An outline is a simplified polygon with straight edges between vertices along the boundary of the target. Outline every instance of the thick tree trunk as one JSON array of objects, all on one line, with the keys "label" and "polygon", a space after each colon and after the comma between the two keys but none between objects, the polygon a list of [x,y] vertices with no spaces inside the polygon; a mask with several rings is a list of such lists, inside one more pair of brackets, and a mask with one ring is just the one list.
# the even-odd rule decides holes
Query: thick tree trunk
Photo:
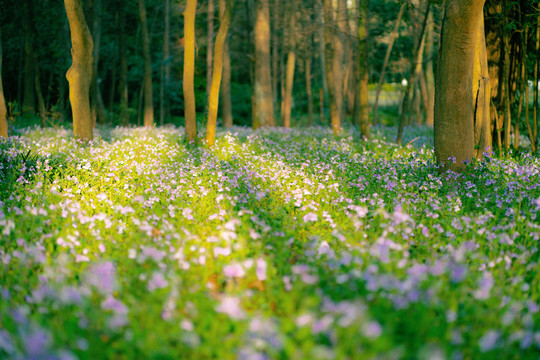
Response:
[{"label": "thick tree trunk", "polygon": [[283,105],[284,106],[283,113],[283,123],[284,127],[289,128],[291,124],[291,113],[292,97],[294,78],[296,55],[296,43],[295,39],[296,35],[296,25],[295,21],[296,17],[296,0],[289,0],[290,8],[288,14],[289,14],[288,45],[288,51],[286,71],[285,91]]},{"label": "thick tree trunk", "polygon": [[[225,128],[231,128],[233,125],[232,111],[231,98],[231,68],[229,48],[229,41],[227,36],[224,41],[223,58],[223,70],[221,88],[222,114],[223,124]],[[227,5],[226,0],[219,0],[220,20],[224,17]]]},{"label": "thick tree trunk", "polygon": [[207,72],[206,71],[207,78],[207,82],[206,86],[207,96],[209,96],[211,89],[212,78],[213,54],[214,29],[214,0],[208,0],[207,9],[207,55],[206,59],[207,63],[206,62]]},{"label": "thick tree trunk", "polygon": [[184,60],[183,83],[185,110],[185,130],[187,141],[195,141],[197,137],[196,108],[194,85],[195,57],[195,21],[197,0],[187,0],[187,4],[184,13]]},{"label": "thick tree trunk", "polygon": [[268,0],[256,0],[255,38],[255,84],[254,88],[255,112],[253,128],[256,128],[275,125],[274,112],[274,106],[272,90],[271,68],[270,59],[270,33],[269,4]]},{"label": "thick tree trunk", "polygon": [[92,75],[92,60],[93,40],[84,16],[81,0],[64,0],[65,8],[69,23],[71,35],[72,53],[72,64],[66,75],[69,83],[69,96],[72,107],[74,135],[80,139],[89,141],[93,139],[91,111],[90,113],[89,92]]},{"label": "thick tree trunk", "polygon": [[[213,145],[215,141],[216,126],[219,102],[219,95],[223,66],[223,61],[224,49],[232,14],[232,0],[229,0],[229,4],[225,4],[226,8],[220,18],[220,26],[216,38],[213,59],[212,80],[210,89],[208,114],[206,138],[206,141],[209,146]],[[220,7],[223,5],[220,1]]]},{"label": "thick tree trunk", "polygon": [[1,27],[0,30],[0,137],[8,138],[7,110],[6,105],[3,88],[2,75],[2,44]]},{"label": "thick tree trunk", "polygon": [[359,13],[357,54],[358,54],[356,62],[357,74],[355,103],[354,120],[355,124],[360,127],[361,135],[363,138],[370,139],[370,133],[369,109],[368,98],[368,49],[367,45],[368,39],[368,0],[358,0],[358,9]]},{"label": "thick tree trunk", "polygon": [[125,13],[125,2],[122,0],[118,0],[117,4],[119,13],[119,60],[120,58],[119,67],[119,80],[118,89],[120,105],[119,123],[125,126],[129,123],[128,102],[128,97],[127,74],[128,69],[127,60],[127,42],[126,38]]},{"label": "thick tree trunk", "polygon": [[375,95],[375,99],[373,111],[373,124],[376,125],[378,124],[378,110],[379,96],[383,85],[385,72],[388,64],[395,39],[399,36],[399,26],[407,4],[406,2],[403,2],[400,8],[393,31],[390,35],[390,42],[389,42],[383,63],[378,84]]},{"label": "thick tree trunk", "polygon": [[466,162],[472,161],[474,157],[474,114],[473,91],[473,75],[477,37],[481,23],[484,0],[448,0],[445,5],[445,13],[441,33],[441,46],[439,51],[435,91],[434,124],[434,141],[436,160],[445,170],[461,171],[465,170]]},{"label": "thick tree trunk", "polygon": [[142,45],[144,64],[144,127],[150,127],[154,126],[154,117],[153,96],[152,73],[150,49],[150,40],[148,30],[145,1],[143,0],[139,0],[139,13],[141,25]]},{"label": "thick tree trunk", "polygon": [[279,94],[278,90],[280,75],[280,65],[281,61],[280,59],[281,53],[280,49],[282,44],[281,43],[279,34],[281,30],[281,19],[282,9],[281,0],[274,0],[271,8],[272,12],[272,32],[271,36],[272,46],[272,90],[274,98],[274,108],[277,109],[277,103],[279,99]]}]

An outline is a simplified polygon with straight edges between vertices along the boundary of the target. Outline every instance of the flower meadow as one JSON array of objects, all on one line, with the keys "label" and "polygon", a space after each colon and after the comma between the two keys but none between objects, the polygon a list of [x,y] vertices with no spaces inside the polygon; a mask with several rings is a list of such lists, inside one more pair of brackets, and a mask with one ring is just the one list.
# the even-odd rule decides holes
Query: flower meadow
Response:
[{"label": "flower meadow", "polygon": [[411,129],[407,139],[422,138],[404,147],[390,143],[381,129],[371,142],[362,141],[353,129],[335,139],[328,128],[250,130],[238,127],[218,134],[216,146],[210,149],[183,143],[183,128],[166,127],[150,130],[130,128],[100,128],[98,138],[87,145],[74,140],[69,130],[28,128],[0,145],[0,358],[14,359],[462,359],[538,359],[540,355],[540,284],[538,247],[540,236],[540,158],[525,153],[503,158],[489,157],[469,167],[465,174],[441,173],[435,163],[427,129]]}]

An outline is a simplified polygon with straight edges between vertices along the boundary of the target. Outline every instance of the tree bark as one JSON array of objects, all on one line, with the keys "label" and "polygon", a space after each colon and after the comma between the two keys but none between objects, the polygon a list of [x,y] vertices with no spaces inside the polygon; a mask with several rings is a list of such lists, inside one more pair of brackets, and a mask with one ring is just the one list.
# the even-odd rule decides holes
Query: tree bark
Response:
[{"label": "tree bark", "polygon": [[195,21],[197,0],[187,0],[187,4],[184,13],[184,60],[183,83],[185,110],[185,131],[187,140],[191,142],[196,140],[197,136],[196,109],[194,86],[195,56]]},{"label": "tree bark", "polygon": [[271,68],[270,61],[270,33],[269,10],[269,4],[268,0],[256,0],[256,17],[254,29],[255,37],[255,79],[254,92],[255,110],[253,128],[269,126],[275,126],[274,111],[274,104],[272,90]]},{"label": "tree bark", "polygon": [[361,135],[363,138],[370,139],[370,133],[369,109],[368,98],[368,50],[367,44],[368,38],[368,0],[358,0],[358,9],[359,13],[357,54],[358,54],[356,64],[357,74],[354,119],[355,124],[360,127]]},{"label": "tree bark", "polygon": [[223,66],[223,61],[224,49],[232,14],[232,0],[228,0],[228,4],[223,4],[224,0],[220,0],[220,13],[223,5],[226,7],[222,15],[220,15],[220,26],[216,38],[213,59],[212,80],[210,89],[208,114],[206,138],[207,145],[213,146],[215,141],[216,126],[219,102],[219,95]]},{"label": "tree bark", "polygon": [[441,33],[441,46],[439,51],[435,91],[434,124],[434,143],[436,159],[443,169],[461,172],[466,168],[466,162],[472,161],[474,157],[474,130],[473,75],[475,56],[475,52],[483,8],[484,0],[448,0],[445,5],[445,13]]},{"label": "tree bark", "polygon": [[214,0],[208,0],[207,9],[207,59],[206,57],[207,65],[207,86],[206,88],[207,92],[208,97],[211,90],[212,77],[213,63],[213,52],[214,30]]},{"label": "tree bark", "polygon": [[92,122],[89,99],[89,92],[92,73],[92,60],[93,40],[84,16],[81,0],[64,0],[65,8],[69,23],[71,35],[72,53],[72,64],[66,75],[69,83],[69,96],[72,107],[74,135],[79,138],[86,141],[92,140],[93,136],[92,128]]},{"label": "tree bark", "polygon": [[[321,81],[323,93],[322,100],[328,96],[328,84],[326,70],[326,42],[324,13],[323,0],[317,0],[315,6],[317,17],[317,26],[318,24],[317,33],[319,47],[318,50],[319,65],[321,77]],[[324,103],[323,106],[323,111],[324,109]]]},{"label": "tree bark", "polygon": [[8,138],[7,110],[5,100],[3,88],[2,73],[2,45],[1,26],[0,29],[0,137]]},{"label": "tree bark", "polygon": [[296,32],[296,22],[295,24],[296,16],[296,0],[289,0],[290,7],[289,11],[288,48],[286,72],[285,91],[283,105],[284,106],[283,113],[283,123],[285,128],[290,128],[291,124],[291,115],[292,97],[294,78],[296,55],[296,44],[295,40]]},{"label": "tree bark", "polygon": [[150,127],[154,126],[154,117],[153,96],[152,73],[150,49],[150,40],[148,30],[145,1],[143,0],[139,0],[139,13],[141,26],[142,44],[144,63],[144,127]]},{"label": "tree bark", "polygon": [[400,8],[393,31],[390,35],[390,42],[388,45],[387,49],[383,63],[377,88],[375,95],[375,99],[373,111],[373,124],[376,125],[378,124],[378,110],[379,96],[383,85],[385,72],[388,64],[393,46],[395,40],[399,34],[399,26],[407,4],[406,2],[403,2]]},{"label": "tree bark", "polygon": [[511,135],[511,129],[512,123],[511,119],[510,86],[510,35],[503,31],[503,59],[501,89],[501,93],[500,93],[503,110],[503,118],[504,136],[503,138],[504,146],[507,151],[510,149]]}]

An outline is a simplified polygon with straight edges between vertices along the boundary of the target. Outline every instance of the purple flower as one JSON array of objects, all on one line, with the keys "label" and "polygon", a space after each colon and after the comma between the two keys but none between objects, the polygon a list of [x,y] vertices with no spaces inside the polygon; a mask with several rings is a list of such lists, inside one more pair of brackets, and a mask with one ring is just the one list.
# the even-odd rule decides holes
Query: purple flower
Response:
[{"label": "purple flower", "polygon": [[245,314],[240,305],[240,299],[235,297],[230,296],[226,296],[222,298],[220,303],[216,309],[217,312],[226,314],[233,319],[237,320],[245,318]]},{"label": "purple flower", "polygon": [[87,283],[96,288],[97,291],[103,294],[111,294],[117,289],[116,273],[114,265],[112,262],[105,262],[101,263],[97,263],[90,266],[87,271],[86,280]]},{"label": "purple flower", "polygon": [[223,268],[223,271],[226,277],[231,278],[241,278],[245,276],[245,271],[243,267],[239,264],[235,263],[235,264],[228,265]]}]

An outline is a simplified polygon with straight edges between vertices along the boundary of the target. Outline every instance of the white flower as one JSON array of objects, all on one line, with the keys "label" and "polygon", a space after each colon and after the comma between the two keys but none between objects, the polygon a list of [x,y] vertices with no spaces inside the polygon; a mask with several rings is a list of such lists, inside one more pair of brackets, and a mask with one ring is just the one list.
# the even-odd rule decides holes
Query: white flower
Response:
[{"label": "white flower", "polygon": [[306,222],[314,222],[318,220],[318,216],[314,213],[311,212],[305,215],[304,214],[303,221]]}]

